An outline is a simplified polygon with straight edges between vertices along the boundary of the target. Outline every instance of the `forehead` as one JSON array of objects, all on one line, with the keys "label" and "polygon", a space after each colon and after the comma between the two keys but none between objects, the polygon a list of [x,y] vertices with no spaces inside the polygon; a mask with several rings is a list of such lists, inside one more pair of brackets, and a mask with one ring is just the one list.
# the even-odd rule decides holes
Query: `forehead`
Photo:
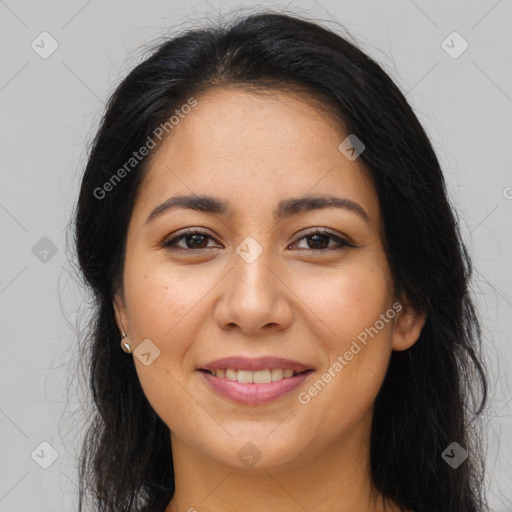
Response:
[{"label": "forehead", "polygon": [[231,87],[214,89],[196,97],[197,105],[184,116],[157,148],[139,191],[136,211],[146,211],[175,194],[207,194],[226,198],[234,210],[257,217],[267,211],[273,212],[276,204],[285,198],[313,194],[337,194],[362,204],[374,223],[379,223],[378,201],[372,183],[359,159],[350,162],[337,148],[346,136],[337,120],[313,99],[304,94],[269,91],[255,94]]},{"label": "forehead", "polygon": [[332,116],[328,114],[327,107],[315,99],[303,93],[284,92],[277,90],[258,90],[251,92],[231,86],[218,88],[208,91],[197,98],[198,104],[171,132],[162,148],[164,152],[171,145],[175,150],[177,145],[188,146],[188,149],[195,149],[199,158],[221,158],[225,161],[242,159],[254,162],[274,162],[290,158],[292,152],[312,157],[322,154],[326,146],[339,140],[343,134],[339,125]]}]

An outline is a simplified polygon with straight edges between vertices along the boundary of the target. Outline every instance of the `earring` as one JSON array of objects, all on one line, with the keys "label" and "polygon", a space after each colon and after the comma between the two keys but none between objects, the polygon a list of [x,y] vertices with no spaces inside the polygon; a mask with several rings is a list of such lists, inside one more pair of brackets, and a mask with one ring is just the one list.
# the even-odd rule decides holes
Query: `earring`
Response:
[{"label": "earring", "polygon": [[121,341],[121,347],[124,352],[130,354],[132,351],[129,343],[123,341],[127,336],[127,335],[123,330]]}]

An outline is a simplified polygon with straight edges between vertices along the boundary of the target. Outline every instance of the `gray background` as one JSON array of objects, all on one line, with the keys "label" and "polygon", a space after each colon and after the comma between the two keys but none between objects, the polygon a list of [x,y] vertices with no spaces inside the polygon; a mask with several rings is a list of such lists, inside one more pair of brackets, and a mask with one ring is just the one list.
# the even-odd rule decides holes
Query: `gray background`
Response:
[{"label": "gray background", "polygon": [[[76,325],[85,323],[84,292],[78,287],[66,255],[66,227],[76,198],[89,142],[96,130],[106,99],[129,69],[142,58],[141,46],[172,30],[188,27],[225,14],[237,5],[248,11],[267,5],[278,8],[281,4],[242,2],[199,2],[148,0],[141,2],[113,0],[31,1],[0,0],[0,129],[1,153],[0,224],[1,228],[0,303],[2,333],[0,367],[0,511],[70,511],[76,509],[77,453],[83,434],[83,418],[88,408],[81,405],[76,368]],[[453,1],[381,0],[354,1],[288,2],[294,12],[322,20],[335,30],[339,21],[357,38],[361,48],[377,60],[403,90],[436,147],[475,267],[473,287],[483,323],[487,362],[491,373],[491,405],[487,412],[489,500],[495,512],[512,511],[512,402],[510,333],[512,329],[512,174],[510,170],[512,125],[512,0]],[[441,44],[455,30],[470,44],[466,51],[454,59]],[[52,48],[48,36],[37,37],[45,30],[58,44],[57,50],[44,60],[39,54]],[[48,442],[58,453],[58,459],[45,470],[39,464],[50,463],[51,450],[41,442]],[[450,36],[447,41],[452,53],[462,49],[461,41]],[[38,43],[38,54],[30,45]]]}]

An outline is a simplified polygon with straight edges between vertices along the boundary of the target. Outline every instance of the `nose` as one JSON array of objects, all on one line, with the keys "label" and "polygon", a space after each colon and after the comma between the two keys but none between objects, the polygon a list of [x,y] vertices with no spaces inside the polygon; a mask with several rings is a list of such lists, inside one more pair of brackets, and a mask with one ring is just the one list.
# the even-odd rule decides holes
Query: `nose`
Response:
[{"label": "nose", "polygon": [[271,250],[260,242],[261,252],[254,260],[245,258],[243,252],[233,254],[233,267],[225,277],[220,299],[215,308],[214,317],[217,324],[222,330],[238,330],[247,334],[268,333],[285,329],[292,323],[293,313],[290,300],[293,295],[276,259],[271,254]]}]

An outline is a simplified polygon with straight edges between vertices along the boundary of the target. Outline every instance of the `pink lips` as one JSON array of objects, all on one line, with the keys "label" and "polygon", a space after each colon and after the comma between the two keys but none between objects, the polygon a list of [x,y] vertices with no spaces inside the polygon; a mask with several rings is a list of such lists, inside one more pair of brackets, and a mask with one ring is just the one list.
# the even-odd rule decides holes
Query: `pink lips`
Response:
[{"label": "pink lips", "polygon": [[[206,382],[217,392],[229,399],[238,403],[255,405],[271,402],[289,393],[298,387],[314,371],[309,367],[300,363],[286,359],[273,357],[265,357],[254,359],[239,357],[230,357],[214,361],[202,367],[201,373]],[[268,383],[241,383],[222,377],[217,377],[205,371],[210,371],[229,368],[239,370],[249,370],[254,371],[277,368],[293,370],[297,375]]]}]

